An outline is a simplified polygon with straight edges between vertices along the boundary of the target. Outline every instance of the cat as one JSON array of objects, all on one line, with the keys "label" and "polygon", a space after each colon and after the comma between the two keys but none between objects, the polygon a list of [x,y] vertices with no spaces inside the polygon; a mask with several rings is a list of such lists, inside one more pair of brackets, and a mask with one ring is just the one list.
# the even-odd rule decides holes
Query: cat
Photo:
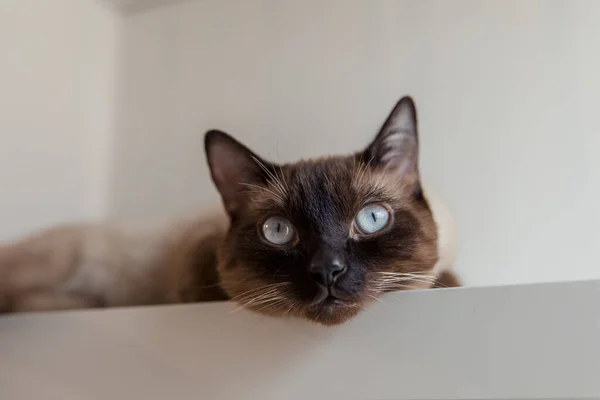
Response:
[{"label": "cat", "polygon": [[353,317],[385,292],[460,285],[451,270],[457,246],[455,228],[450,214],[439,200],[424,192],[419,174],[416,104],[408,95],[397,103],[373,140],[365,150],[346,156],[334,156],[279,165],[266,161],[224,132],[212,130],[205,133],[205,151],[212,179],[221,196],[224,210],[199,216],[191,216],[156,227],[148,228],[114,224],[84,224],[56,227],[0,247],[0,306],[4,312],[36,311],[231,300],[248,309],[275,316],[295,316],[326,325],[340,324]]}]

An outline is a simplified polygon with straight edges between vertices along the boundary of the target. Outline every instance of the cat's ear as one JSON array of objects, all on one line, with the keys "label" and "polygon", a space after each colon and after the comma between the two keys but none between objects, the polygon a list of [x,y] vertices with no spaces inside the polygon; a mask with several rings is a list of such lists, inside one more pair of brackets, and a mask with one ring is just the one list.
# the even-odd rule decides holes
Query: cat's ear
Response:
[{"label": "cat's ear", "polygon": [[367,148],[363,156],[366,162],[374,166],[383,168],[394,174],[407,185],[419,190],[418,153],[418,139],[416,107],[411,97],[406,96],[398,101],[373,141]]},{"label": "cat's ear", "polygon": [[267,171],[273,170],[273,165],[263,160],[242,144],[226,133],[212,129],[205,134],[205,152],[213,181],[221,195],[227,212],[233,217],[247,204],[246,194],[250,187],[267,185]]}]

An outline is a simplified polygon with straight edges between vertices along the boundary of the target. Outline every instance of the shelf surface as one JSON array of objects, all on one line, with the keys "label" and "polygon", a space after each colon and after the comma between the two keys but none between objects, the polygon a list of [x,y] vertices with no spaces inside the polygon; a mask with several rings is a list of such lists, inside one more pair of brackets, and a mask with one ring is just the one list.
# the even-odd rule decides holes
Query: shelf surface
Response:
[{"label": "shelf surface", "polygon": [[447,289],[390,294],[346,325],[328,328],[297,320],[265,317],[244,311],[233,312],[233,304],[221,303],[20,315],[0,317],[0,397],[4,400],[42,398],[46,400],[127,398],[131,400],[198,397],[205,399],[284,399],[333,398],[357,399],[462,398],[555,398],[600,397],[600,343],[600,281],[589,281],[485,288]]}]

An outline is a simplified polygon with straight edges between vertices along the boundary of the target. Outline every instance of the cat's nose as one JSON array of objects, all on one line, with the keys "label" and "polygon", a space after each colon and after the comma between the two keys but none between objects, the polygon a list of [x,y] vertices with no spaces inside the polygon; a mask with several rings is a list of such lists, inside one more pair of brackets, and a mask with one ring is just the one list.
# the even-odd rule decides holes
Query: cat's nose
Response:
[{"label": "cat's nose", "polygon": [[314,255],[308,271],[310,276],[315,282],[327,287],[332,286],[340,277],[346,273],[347,269],[347,265],[344,257],[337,252],[330,249],[321,249]]}]

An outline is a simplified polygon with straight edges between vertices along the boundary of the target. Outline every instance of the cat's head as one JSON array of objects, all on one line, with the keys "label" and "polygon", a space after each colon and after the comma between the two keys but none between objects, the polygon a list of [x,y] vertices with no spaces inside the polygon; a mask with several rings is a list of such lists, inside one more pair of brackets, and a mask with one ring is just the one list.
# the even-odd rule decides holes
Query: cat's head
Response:
[{"label": "cat's head", "polygon": [[266,161],[226,134],[218,131],[211,131],[206,134],[205,145],[211,173],[231,220],[230,230],[220,251],[218,269],[222,286],[231,298],[249,309],[273,315],[296,315],[324,324],[339,324],[354,316],[384,292],[431,286],[431,272],[438,258],[436,224],[421,190],[418,167],[418,144],[416,111],[412,98],[404,97],[398,102],[372,142],[364,151],[348,156],[336,156],[281,165]]}]

